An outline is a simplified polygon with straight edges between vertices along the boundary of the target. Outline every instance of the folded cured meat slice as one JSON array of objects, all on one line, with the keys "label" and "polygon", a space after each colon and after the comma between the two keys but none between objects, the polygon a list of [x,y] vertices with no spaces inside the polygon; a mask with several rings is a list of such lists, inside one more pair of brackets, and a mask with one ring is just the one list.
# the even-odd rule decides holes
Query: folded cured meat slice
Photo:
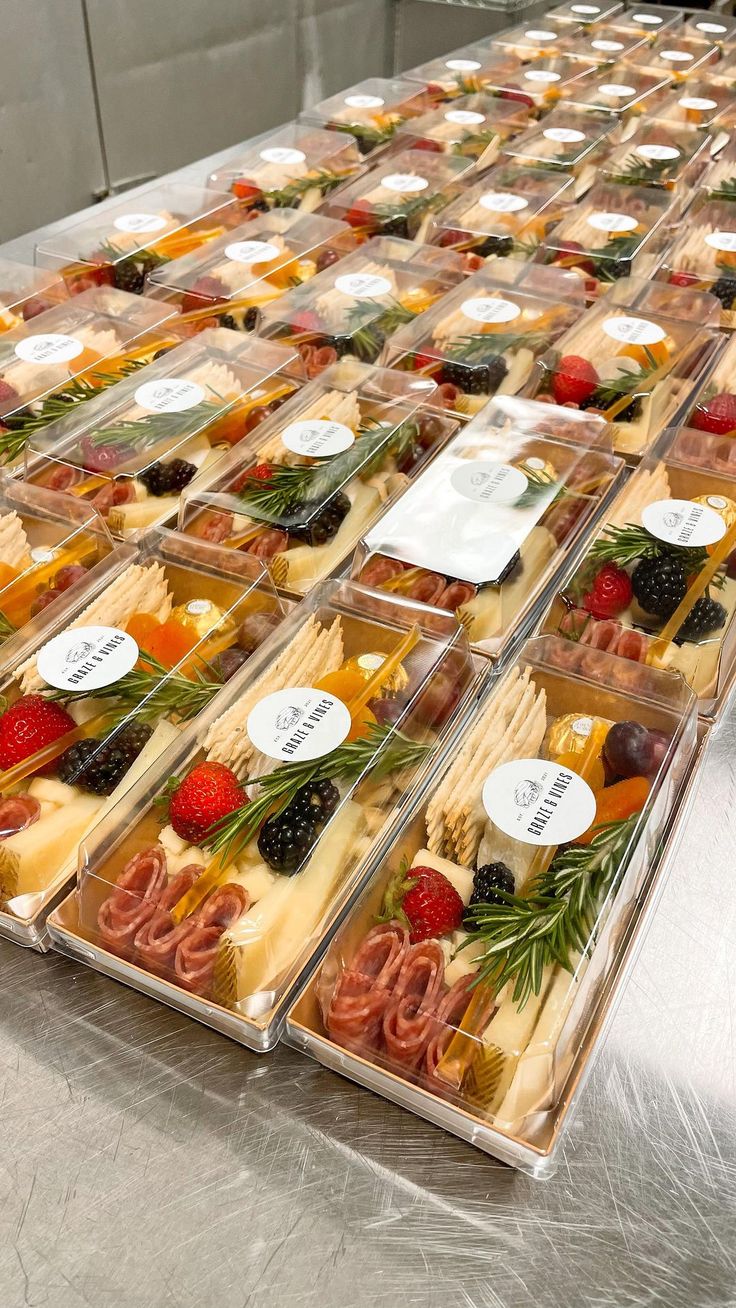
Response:
[{"label": "folded cured meat slice", "polygon": [[390,1058],[407,1069],[416,1067],[423,1056],[430,1040],[436,1031],[436,1009],[444,987],[444,954],[438,942],[430,940],[412,945],[407,952],[383,1019],[383,1034],[386,1050]]},{"label": "folded cured meat slice", "polygon": [[5,839],[31,826],[39,819],[41,810],[39,801],[29,794],[25,793],[4,797],[0,796],[0,840]]},{"label": "folded cured meat slice", "polygon": [[[426,1078],[429,1085],[436,1094],[451,1089],[438,1074],[438,1068],[463,1018],[474,993],[472,986],[475,979],[475,973],[469,973],[457,980],[451,988],[443,997],[438,1006],[436,1016],[437,1029],[427,1046],[424,1068]],[[493,1012],[495,1005],[494,993],[490,986],[483,986],[487,998],[480,1012],[476,1014],[475,1026],[481,1030],[486,1026]]]},{"label": "folded cured meat slice", "polygon": [[249,907],[250,901],[248,894],[242,887],[234,884],[226,884],[213,893],[196,916],[191,929],[178,944],[175,955],[174,968],[177,982],[184,988],[196,994],[204,995],[211,985],[220,937]]},{"label": "folded cured meat slice", "polygon": [[103,944],[114,952],[125,956],[132,952],[133,942],[138,932],[154,913],[166,883],[166,854],[161,846],[153,846],[137,854],[126,864],[111,894],[103,903],[98,914],[98,925]]},{"label": "folded cured meat slice", "polygon": [[162,974],[173,971],[176,950],[185,936],[196,927],[196,918],[186,918],[180,923],[175,923],[171,911],[181,898],[189,891],[202,870],[201,864],[191,864],[181,869],[167,884],[152,915],[136,933],[133,943],[139,962],[151,971]]},{"label": "folded cured meat slice", "polygon": [[407,930],[397,920],[377,925],[368,932],[355,954],[349,967],[342,972],[336,983],[328,1008],[325,1023],[329,1035],[340,1044],[353,1049],[373,1047],[378,1043],[384,1014],[409,946]]}]

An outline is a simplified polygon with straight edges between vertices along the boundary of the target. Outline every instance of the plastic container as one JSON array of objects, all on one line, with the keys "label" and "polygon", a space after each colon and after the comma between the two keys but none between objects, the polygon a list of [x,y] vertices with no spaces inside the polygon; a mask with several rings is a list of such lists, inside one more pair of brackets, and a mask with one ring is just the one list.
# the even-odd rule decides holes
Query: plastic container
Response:
[{"label": "plastic container", "polygon": [[419,116],[431,108],[432,100],[424,88],[405,78],[386,79],[374,77],[365,80],[320,102],[300,115],[300,121],[336,132],[346,133],[354,138],[361,155],[372,155],[390,142],[399,124],[407,119]]},{"label": "plastic container", "polygon": [[[553,638],[530,641],[467,724],[378,851],[369,883],[332,940],[322,966],[288,1016],[287,1040],[319,1061],[509,1163],[541,1178],[553,1172],[584,1047],[621,968],[666,833],[696,752],[698,736],[693,696],[680,679],[647,667],[629,687],[618,680],[620,661],[595,650],[595,667],[583,672],[574,660],[560,668],[556,656],[578,651]],[[409,891],[430,869],[444,877],[442,905],[424,931]],[[604,789],[601,753],[616,748],[629,775]],[[591,842],[590,831],[611,813],[620,820]],[[384,909],[391,922],[376,925]],[[410,930],[397,917],[402,909]]]},{"label": "plastic container", "polygon": [[528,123],[528,106],[481,92],[459,96],[453,103],[440,105],[418,118],[409,120],[396,129],[396,149],[420,149],[432,152],[456,155],[473,160],[479,167],[486,168],[494,162],[504,141],[524,130]]},{"label": "plastic container", "polygon": [[634,5],[617,15],[612,24],[623,31],[633,31],[648,37],[652,41],[656,40],[660,34],[676,34],[679,38],[684,20],[683,11],[660,5]]},{"label": "plastic container", "polygon": [[361,156],[355,140],[304,123],[292,122],[253,146],[236,148],[208,177],[206,185],[222,193],[229,192],[239,200],[259,209],[292,208],[310,212],[319,205],[328,192],[362,170]]},{"label": "plastic container", "polygon": [[635,70],[627,65],[615,65],[604,70],[598,70],[594,77],[572,87],[567,101],[572,107],[607,119],[611,113],[615,114],[619,123],[618,130],[610,136],[612,141],[626,140],[634,131],[641,116],[649,117],[657,114],[658,106],[666,101],[671,83],[669,78]]},{"label": "plastic container", "polygon": [[96,396],[98,392],[149,362],[159,350],[177,343],[180,338],[170,329],[173,308],[106,287],[88,291],[41,314],[24,325],[5,333],[0,339],[0,465],[18,464],[29,438],[77,406]]},{"label": "plastic container", "polygon": [[684,32],[697,38],[706,40],[727,49],[733,49],[736,39],[736,21],[731,15],[720,13],[704,13],[698,10],[685,16],[684,27]]},{"label": "plastic container", "polygon": [[72,296],[95,286],[110,286],[133,293],[141,293],[148,273],[168,260],[180,257],[242,221],[242,208],[232,197],[203,188],[169,182],[155,185],[131,198],[122,198],[114,204],[107,204],[90,216],[42,240],[36,247],[36,264],[60,272]]},{"label": "plastic container", "polygon": [[715,138],[721,125],[720,118],[732,105],[733,97],[727,88],[718,85],[707,75],[702,79],[689,79],[685,87],[679,84],[672,86],[669,94],[657,103],[654,110],[654,117],[679,125],[694,127],[711,132]]},{"label": "plastic container", "polygon": [[[704,196],[711,200],[728,201],[736,201],[736,149],[735,145],[730,145],[717,155],[718,156],[703,175],[701,181],[701,189]],[[718,127],[716,122],[711,130],[715,133]]]},{"label": "plastic container", "polygon": [[508,257],[524,260],[531,259],[543,239],[574,203],[573,178],[565,174],[506,161],[496,166],[474,185],[466,187],[460,195],[434,218],[428,237],[435,244],[462,254],[467,271],[477,271],[482,265],[482,260]]},{"label": "plastic container", "polygon": [[659,187],[678,192],[679,198],[686,203],[689,199],[688,191],[695,186],[710,161],[710,137],[697,128],[681,126],[654,120],[642,123],[635,134],[611,153],[603,163],[601,170],[604,179],[621,184],[636,186]]},{"label": "plastic container", "polygon": [[568,21],[559,22],[548,15],[538,19],[530,19],[491,37],[492,49],[513,57],[524,63],[552,58],[564,51],[566,43],[576,35],[577,28]]},{"label": "plastic container", "polygon": [[77,865],[77,844],[140,776],[146,785],[147,769],[173,745],[176,751],[183,725],[222,696],[223,687],[285,615],[285,607],[275,595],[257,561],[226,554],[215,547],[153,532],[141,547],[119,546],[94,568],[85,599],[44,634],[47,638],[2,685],[5,708],[0,716],[3,839],[0,843],[0,934],[23,944],[45,948],[44,918],[51,904],[66,890]]},{"label": "plastic container", "polygon": [[568,213],[546,238],[538,257],[546,264],[576,271],[582,279],[586,296],[592,300],[607,292],[612,284],[631,275],[646,279],[652,275],[671,236],[669,214],[672,201],[668,192],[656,188],[623,186],[598,182],[578,206]]},{"label": "plastic container", "polygon": [[63,281],[55,274],[5,258],[0,258],[0,335],[27,322],[66,299],[67,293]]},{"label": "plastic container", "polygon": [[678,433],[668,432],[619,494],[583,561],[568,579],[545,621],[545,629],[557,631],[575,644],[571,658],[594,659],[600,649],[616,655],[622,678],[635,677],[645,665],[679,673],[697,695],[699,714],[711,720],[717,718],[733,685],[736,660],[736,579],[728,575],[727,562],[736,544],[736,480],[732,472],[716,471],[694,464],[709,446],[716,449],[720,439],[708,433]]},{"label": "plastic container", "polygon": [[453,416],[467,418],[478,412],[493,395],[516,395],[528,381],[536,358],[547,350],[582,316],[584,301],[582,282],[575,274],[518,263],[513,260],[494,260],[491,266],[474,274],[414,323],[397,332],[387,344],[384,362],[415,377],[430,378],[440,386],[432,402]]},{"label": "plastic container", "polygon": [[[712,199],[689,214],[686,228],[667,253],[658,275],[665,281],[676,286],[685,286],[710,293],[718,301],[720,308],[720,325],[725,328],[736,327],[736,206],[732,200]],[[727,185],[725,178],[720,185]]]},{"label": "plastic container", "polygon": [[589,449],[586,429],[567,422],[567,411],[558,411],[569,435],[564,439],[518,429],[513,426],[513,399],[510,414],[502,400],[496,401],[457,434],[393,507],[387,510],[363,538],[353,561],[352,576],[365,585],[454,613],[467,632],[472,645],[496,661],[504,659],[524,635],[574,550],[591,530],[602,509],[624,477],[624,463],[602,447]]},{"label": "plastic container", "polygon": [[736,81],[736,54],[729,49],[724,51],[723,56],[719,62],[713,62],[704,73],[704,77],[715,85],[724,87],[729,90],[733,91]]},{"label": "plastic container", "polygon": [[209,327],[219,326],[238,331],[250,331],[257,325],[260,305],[278,298],[284,291],[311,279],[318,271],[337,262],[353,243],[351,232],[346,224],[324,216],[286,208],[255,214],[253,220],[210,242],[204,248],[155,270],[148,281],[146,294],[174,305],[178,312],[176,327],[184,335],[195,335]]},{"label": "plastic container", "polygon": [[195,338],[88,403],[79,413],[72,413],[30,439],[26,476],[37,485],[64,491],[96,508],[115,537],[129,539],[177,516],[182,489],[214,467],[227,452],[297,388],[302,369],[296,353],[219,328]]},{"label": "plastic container", "polygon": [[595,179],[598,170],[610,149],[609,137],[619,123],[613,115],[606,121],[596,116],[563,106],[554,110],[538,124],[506,144],[503,149],[503,157],[522,166],[551,169],[572,174],[575,179],[574,192],[578,199],[587,191]]},{"label": "plastic container", "polygon": [[717,304],[712,297],[686,289],[667,288],[633,278],[620,281],[608,292],[604,302],[591,308],[582,320],[557,341],[555,348],[537,360],[526,393],[533,397],[545,396],[556,403],[594,411],[613,425],[613,448],[633,459],[646,450],[667,424],[675,423],[699,385],[717,350]]},{"label": "plastic container", "polygon": [[495,39],[490,46],[482,41],[459,48],[445,55],[434,58],[405,72],[404,77],[410,81],[420,83],[434,102],[452,100],[457,97],[482,91],[489,84],[496,85],[499,79],[503,80],[513,74],[519,65],[519,59],[509,53]]},{"label": "plastic container", "polygon": [[562,54],[536,59],[529,65],[522,66],[506,79],[499,78],[487,88],[492,89],[501,97],[527,106],[535,117],[540,117],[561,100],[582,93],[586,80],[595,76],[595,67]]},{"label": "plastic container", "polygon": [[345,360],[330,367],[254,434],[254,438],[184,498],[179,525],[187,534],[221,543],[228,548],[251,552],[267,562],[275,584],[291,593],[304,594],[317,582],[345,567],[359,539],[387,505],[397,498],[454,432],[458,425],[423,409],[436,390],[432,381]]},{"label": "plastic container", "polygon": [[417,150],[403,150],[381,163],[364,176],[344,186],[329,196],[322,207],[322,212],[332,218],[344,221],[363,239],[377,235],[395,236],[420,243],[425,239],[432,217],[448,203],[457,192],[459,183],[473,171],[473,161],[464,157]]},{"label": "plastic container", "polygon": [[644,45],[630,56],[629,61],[632,66],[648,70],[656,74],[667,74],[677,81],[683,81],[695,76],[709,78],[712,64],[716,64],[720,58],[720,49],[710,41],[687,35],[667,32],[650,45]]},{"label": "plastic container", "polygon": [[613,26],[597,26],[591,30],[584,30],[569,38],[565,44],[565,53],[569,56],[597,66],[604,66],[614,64],[618,61],[625,61],[647,41],[643,35],[633,32],[624,32]]},{"label": "plastic container", "polygon": [[431,246],[418,246],[397,237],[378,237],[369,241],[334,268],[324,270],[307,285],[292,290],[262,309],[259,329],[264,336],[282,341],[300,351],[309,377],[314,377],[339,358],[349,356],[369,364],[378,361],[387,337],[429,307],[462,279],[464,269],[461,255]]},{"label": "plastic container", "polygon": [[599,25],[612,22],[623,10],[623,4],[615,0],[601,0],[601,3],[594,3],[589,3],[565,3],[557,6],[549,11],[547,16],[556,26],[563,23],[568,24],[574,24],[586,29],[594,28]]},{"label": "plastic container", "polygon": [[[692,448],[691,460],[703,467],[711,467],[736,474],[736,405],[736,337],[729,335],[694,398],[684,425],[692,430]],[[705,433],[710,439],[701,441],[695,436],[698,431]]]},{"label": "plastic container", "polygon": [[[270,1050],[279,1039],[286,1009],[304,972],[364,880],[371,853],[417,775],[426,769],[466,702],[478,675],[462,632],[450,617],[425,624],[426,610],[343,583],[325,585],[288,617],[230,690],[102,823],[82,848],[77,892],[54,918],[52,928],[55,945],[258,1051]],[[174,774],[191,792],[206,761],[218,763],[233,772],[225,805],[230,814],[219,851],[187,819],[187,791],[170,812],[173,824],[163,825],[155,801]],[[203,868],[185,898],[176,873],[186,865]],[[151,918],[152,898],[162,907],[172,904],[170,919]],[[275,797],[296,807],[280,817],[273,810]],[[296,844],[284,833],[297,811]],[[244,789],[259,797],[248,805]]]}]

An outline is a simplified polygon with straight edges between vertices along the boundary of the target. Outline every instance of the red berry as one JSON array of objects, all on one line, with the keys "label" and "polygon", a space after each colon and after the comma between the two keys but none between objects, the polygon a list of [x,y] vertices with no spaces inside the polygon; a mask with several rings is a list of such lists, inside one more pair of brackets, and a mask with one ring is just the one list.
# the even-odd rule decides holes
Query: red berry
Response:
[{"label": "red berry", "polygon": [[437,870],[426,867],[413,867],[410,872],[406,883],[409,887],[404,894],[401,906],[410,926],[410,939],[413,943],[449,933],[461,927],[464,908],[463,900],[447,878]]},{"label": "red berry", "polygon": [[54,306],[51,301],[40,296],[32,296],[23,305],[22,313],[24,321],[28,321]]},{"label": "red berry", "polygon": [[365,226],[370,220],[372,212],[372,205],[367,199],[357,199],[349,209],[345,215],[345,220],[350,226],[357,227]]},{"label": "red berry", "polygon": [[58,590],[63,591],[68,590],[87,575],[87,568],[82,565],[66,565],[59,569],[54,578],[54,585]]},{"label": "red berry", "polygon": [[292,321],[292,327],[300,331],[317,332],[321,330],[321,323],[318,314],[311,310],[298,310],[293,316]]},{"label": "red berry", "polygon": [[1,379],[0,380],[0,406],[6,413],[13,409],[20,400],[19,394],[12,385]]},{"label": "red berry", "polygon": [[736,430],[736,394],[726,393],[718,394],[696,406],[691,419],[691,425],[696,429],[721,435],[726,435]]},{"label": "red berry", "polygon": [[211,304],[222,303],[227,300],[227,289],[218,277],[210,276],[202,276],[196,280],[190,289],[184,294],[181,305],[181,312],[186,313],[205,307]]},{"label": "red berry", "polygon": [[584,596],[583,602],[585,609],[598,619],[615,618],[630,604],[632,596],[632,586],[630,578],[626,571],[614,564],[605,564],[595,578],[591,591]]},{"label": "red berry", "polygon": [[234,195],[240,199],[255,199],[262,194],[261,189],[256,183],[244,178],[233,181],[231,189]]},{"label": "red berry", "polygon": [[523,104],[530,108],[534,108],[534,102],[533,98],[521,90],[522,89],[514,84],[506,84],[499,89],[499,96],[502,98],[515,101]]},{"label": "red berry", "polygon": [[413,369],[417,371],[436,365],[438,361],[437,358],[423,353],[416,353],[413,358]]},{"label": "red berry", "polygon": [[584,247],[577,241],[562,241],[555,249],[555,262],[563,262],[565,267],[575,267],[592,276],[595,274],[595,266],[592,260],[585,257],[581,258],[577,257],[585,254]]},{"label": "red berry", "polygon": [[587,360],[579,356],[570,355],[562,357],[553,376],[552,383],[555,400],[560,405],[571,402],[579,406],[593,394],[599,383],[598,375],[593,365]]},{"label": "red berry", "polygon": [[170,799],[169,818],[175,832],[182,839],[194,844],[200,844],[219,821],[249,801],[234,772],[223,764],[206,762],[195,766],[176,789]]},{"label": "red berry", "polygon": [[673,272],[669,278],[669,284],[682,287],[687,287],[692,285],[699,280],[697,275],[693,273],[683,272]]},{"label": "red berry", "polygon": [[113,470],[131,454],[130,446],[118,447],[113,445],[95,444],[92,438],[84,435],[79,443],[84,459],[84,466],[87,471],[95,473],[105,473]]},{"label": "red berry", "polygon": [[0,767],[4,770],[14,766],[76,728],[76,722],[59,704],[34,694],[21,697],[0,716]]},{"label": "red berry", "polygon": [[40,593],[32,603],[30,607],[30,616],[35,617],[47,607],[58,599],[62,593],[60,589],[54,588],[50,588]]},{"label": "red berry", "polygon": [[422,150],[432,152],[442,153],[443,149],[440,143],[429,138],[421,138],[411,143],[411,148],[415,150]]}]

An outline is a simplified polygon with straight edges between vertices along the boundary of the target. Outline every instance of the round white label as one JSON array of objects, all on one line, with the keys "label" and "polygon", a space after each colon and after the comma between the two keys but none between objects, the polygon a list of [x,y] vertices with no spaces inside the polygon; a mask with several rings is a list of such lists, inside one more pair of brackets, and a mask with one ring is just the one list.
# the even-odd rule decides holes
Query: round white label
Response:
[{"label": "round white label", "polygon": [[535,81],[541,83],[552,83],[560,80],[562,74],[546,70],[530,70],[524,73],[525,80]]},{"label": "round white label", "polygon": [[677,50],[660,51],[660,57],[665,60],[671,62],[687,62],[692,61],[693,55],[689,52]]},{"label": "round white label", "polygon": [[515,503],[528,488],[528,479],[519,469],[507,464],[485,461],[468,461],[453,470],[450,477],[451,486],[464,498],[481,503]]},{"label": "round white label", "polygon": [[715,249],[728,252],[736,251],[736,232],[718,230],[705,236],[705,243]]},{"label": "round white label", "polygon": [[707,22],[699,22],[695,24],[697,30],[710,34],[722,34],[728,30],[724,25]]},{"label": "round white label", "polygon": [[644,144],[636,147],[636,152],[642,157],[648,159],[662,161],[668,161],[676,159],[680,156],[680,151],[673,147],[656,144]]},{"label": "round white label", "polygon": [[32,334],[17,342],[14,348],[15,355],[23,362],[37,364],[53,364],[67,362],[81,354],[84,349],[83,343],[77,339],[60,333]]},{"label": "round white label", "polygon": [[632,16],[634,21],[642,23],[646,25],[660,25],[662,21],[661,17],[653,15],[637,13]]},{"label": "round white label", "polygon": [[291,423],[282,432],[282,440],[285,447],[294,453],[307,457],[325,457],[339,454],[352,446],[355,439],[354,433],[347,425],[328,419],[308,419]]},{"label": "round white label", "polygon": [[623,43],[604,39],[598,39],[591,42],[591,47],[604,53],[621,51],[624,47]]},{"label": "round white label", "polygon": [[520,307],[512,302],[501,298],[477,297],[461,302],[461,312],[468,318],[481,323],[502,323],[511,321],[520,315],[521,311]]},{"label": "round white label", "polygon": [[528,200],[514,193],[489,191],[479,197],[479,205],[492,212],[516,212],[528,207]]},{"label": "round white label", "polygon": [[601,94],[608,95],[618,98],[622,98],[627,97],[636,93],[636,88],[632,86],[624,84],[602,84],[599,89]]},{"label": "round white label", "polygon": [[163,378],[159,380],[147,382],[138,387],[134,396],[136,404],[147,411],[156,413],[169,412],[181,412],[189,409],[202,402],[205,397],[205,391],[198,383],[176,378]]},{"label": "round white label", "polygon": [[384,99],[375,95],[360,93],[346,96],[344,103],[350,107],[355,108],[367,109],[378,108],[384,105]]},{"label": "round white label", "polygon": [[596,813],[596,799],[593,790],[578,774],[551,761],[529,758],[502,764],[491,772],[483,785],[482,802],[488,817],[504,834],[523,843],[535,846],[553,846],[577,839],[593,825]]},{"label": "round white label", "polygon": [[704,547],[714,544],[722,538],[727,530],[725,521],[713,508],[688,500],[671,498],[659,500],[649,504],[642,510],[641,517],[642,524],[647,531],[667,544],[685,547]]},{"label": "round white label", "polygon": [[577,143],[582,142],[586,139],[584,133],[577,130],[564,128],[548,128],[542,131],[545,138],[555,142],[566,143]]},{"label": "round white label", "polygon": [[147,213],[131,213],[116,218],[113,224],[116,229],[128,233],[141,234],[159,231],[167,226],[167,220],[160,215]]},{"label": "round white label", "polygon": [[602,325],[607,335],[613,339],[627,344],[644,345],[650,345],[660,342],[666,338],[666,332],[658,325],[643,319],[625,316],[607,318]]},{"label": "round white label", "polygon": [[269,147],[260,151],[259,157],[265,162],[278,165],[291,165],[303,163],[306,158],[306,154],[302,151],[296,148],[286,147]]},{"label": "round white label", "polygon": [[482,67],[481,62],[467,59],[451,59],[446,61],[445,67],[453,71],[476,71]]},{"label": "round white label", "polygon": [[587,217],[588,224],[601,231],[612,233],[620,233],[633,230],[637,225],[637,219],[625,214],[612,212],[598,212]]},{"label": "round white label", "polygon": [[40,649],[37,656],[37,667],[39,674],[48,685],[61,690],[89,692],[107,687],[117,682],[135,666],[139,656],[139,649],[135,640],[125,632],[117,628],[99,625],[71,628],[56,636]]},{"label": "round white label", "polygon": [[594,15],[600,13],[600,7],[581,4],[573,4],[571,7],[571,12],[584,15]]},{"label": "round white label", "polygon": [[278,247],[268,242],[256,240],[234,242],[225,247],[224,254],[227,259],[249,266],[256,263],[269,261],[278,257],[281,252]]},{"label": "round white label", "polygon": [[377,298],[391,292],[392,286],[388,279],[374,274],[356,274],[344,274],[337,277],[334,284],[336,290],[351,297],[368,298]]},{"label": "round white label", "polygon": [[679,101],[680,106],[686,109],[702,111],[711,110],[717,108],[717,102],[708,98],[684,96]]},{"label": "round white label", "polygon": [[273,759],[299,762],[316,760],[331,752],[342,744],[351,729],[351,718],[347,706],[335,696],[316,688],[289,688],[266,695],[251,711],[247,720],[247,733],[253,745],[262,753]]},{"label": "round white label", "polygon": [[554,32],[542,29],[529,29],[524,34],[528,39],[535,40],[549,41],[558,39],[557,34]]},{"label": "round white label", "polygon": [[462,110],[451,110],[444,114],[445,120],[454,124],[463,125],[478,125],[485,122],[485,115],[474,111]]},{"label": "round white label", "polygon": [[385,176],[380,183],[383,188],[392,192],[405,194],[420,192],[428,188],[430,182],[425,178],[415,174],[405,174],[397,173]]}]

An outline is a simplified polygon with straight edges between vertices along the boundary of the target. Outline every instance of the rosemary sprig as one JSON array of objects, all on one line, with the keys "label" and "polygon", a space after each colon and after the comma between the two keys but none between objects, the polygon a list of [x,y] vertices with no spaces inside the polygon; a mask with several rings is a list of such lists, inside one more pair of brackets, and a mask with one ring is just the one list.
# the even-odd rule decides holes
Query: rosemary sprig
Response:
[{"label": "rosemary sprig", "polygon": [[[640,368],[636,371],[621,373],[618,377],[605,380],[597,386],[588,401],[586,407],[596,407],[604,411],[610,408],[626,395],[633,395],[640,387],[645,387],[649,377],[659,370],[660,366],[648,347],[643,347],[649,366],[645,368]],[[625,413],[619,413],[616,418],[623,418]]]},{"label": "rosemary sprig", "polygon": [[[208,705],[224,684],[211,665],[202,660],[203,670],[195,667],[191,676],[171,672],[154,656],[143,651],[140,657],[145,666],[133,669],[104,691],[105,698],[114,698],[121,719],[128,716],[133,710],[138,710],[137,721],[156,724],[164,717],[175,718],[180,721],[188,721]],[[71,692],[67,690],[54,690],[44,697],[67,702],[79,702],[90,696],[90,691]]]},{"label": "rosemary sprig", "polygon": [[378,357],[387,337],[391,336],[399,327],[413,320],[417,315],[395,298],[378,317],[361,326],[375,311],[375,305],[369,301],[357,301],[347,312],[347,330],[344,334],[349,338],[351,353],[364,362],[373,362]]},{"label": "rosemary sprig", "polygon": [[565,493],[564,487],[560,486],[559,479],[555,474],[551,474],[543,469],[534,469],[524,465],[521,470],[529,483],[526,488],[515,502],[515,507],[519,508],[528,507],[534,504],[538,498],[546,493],[553,487],[559,487],[558,493],[555,498]]},{"label": "rosemary sprig", "polygon": [[398,120],[381,129],[370,125],[356,122],[346,123],[332,122],[330,128],[348,134],[356,138],[364,153],[391,139],[395,133],[400,120]]},{"label": "rosemary sprig", "polygon": [[595,275],[601,282],[613,282],[630,273],[630,261],[638,249],[642,238],[637,235],[621,235],[611,237],[600,250],[587,252],[585,256],[586,260],[592,263]]},{"label": "rosemary sprig", "polygon": [[470,363],[483,363],[509,351],[513,351],[522,347],[528,348],[535,352],[546,345],[548,338],[545,333],[513,333],[489,332],[485,333],[470,334],[454,338],[447,350],[447,357],[456,361]]},{"label": "rosemary sprig", "polygon": [[257,798],[235,810],[214,826],[204,842],[205,846],[228,862],[232,862],[254,837],[267,817],[282,812],[291,802],[299,789],[309,782],[326,779],[352,782],[369,771],[375,779],[422,763],[435,746],[431,744],[413,741],[391,727],[375,724],[366,736],[340,746],[321,759],[299,763],[286,763],[276,771],[244,781],[243,786],[258,785],[259,793]]},{"label": "rosemary sprig", "polygon": [[89,438],[94,445],[115,446],[134,446],[143,441],[148,449],[161,442],[166,442],[192,434],[221,415],[223,407],[219,401],[205,400],[185,411],[169,412],[155,412],[134,420],[123,419],[108,426],[96,429]]},{"label": "rosemary sprig", "polygon": [[619,184],[632,185],[638,185],[661,181],[672,167],[673,159],[645,159],[636,154],[630,154],[625,159],[618,172],[611,174],[611,180]]},{"label": "rosemary sprig", "polygon": [[[116,279],[122,271],[138,269],[142,264],[144,272],[148,272],[170,261],[168,257],[146,246],[128,253],[119,247],[112,241],[108,239],[102,242],[98,249],[97,253],[110,263],[116,265]],[[84,258],[80,262],[87,262]]]},{"label": "rosemary sprig", "polygon": [[406,224],[408,230],[411,230],[411,225],[428,211],[439,208],[447,203],[447,199],[441,192],[427,195],[423,192],[409,200],[405,199],[397,203],[382,203],[374,204],[371,210],[367,210],[367,215],[377,217],[385,228],[386,223],[400,222]]},{"label": "rosemary sprig", "polygon": [[736,201],[736,176],[729,178],[725,178],[708,188],[710,195],[726,200],[732,200]]},{"label": "rosemary sprig", "polygon": [[281,188],[274,188],[263,193],[266,200],[274,207],[293,207],[303,195],[314,188],[318,188],[323,195],[327,194],[346,180],[346,175],[339,174],[326,169],[319,169],[303,177],[294,179]]},{"label": "rosemary sprig", "polygon": [[93,398],[102,391],[145,366],[146,360],[130,360],[121,365],[116,374],[99,372],[92,373],[95,383],[82,377],[73,378],[60,390],[45,397],[38,406],[29,406],[12,415],[0,417],[0,464],[10,463],[21,454],[30,437],[50,424],[66,416],[76,406]]},{"label": "rosemary sprig", "polygon": [[16,633],[16,628],[2,611],[0,611],[0,641],[4,641],[8,639]]}]

